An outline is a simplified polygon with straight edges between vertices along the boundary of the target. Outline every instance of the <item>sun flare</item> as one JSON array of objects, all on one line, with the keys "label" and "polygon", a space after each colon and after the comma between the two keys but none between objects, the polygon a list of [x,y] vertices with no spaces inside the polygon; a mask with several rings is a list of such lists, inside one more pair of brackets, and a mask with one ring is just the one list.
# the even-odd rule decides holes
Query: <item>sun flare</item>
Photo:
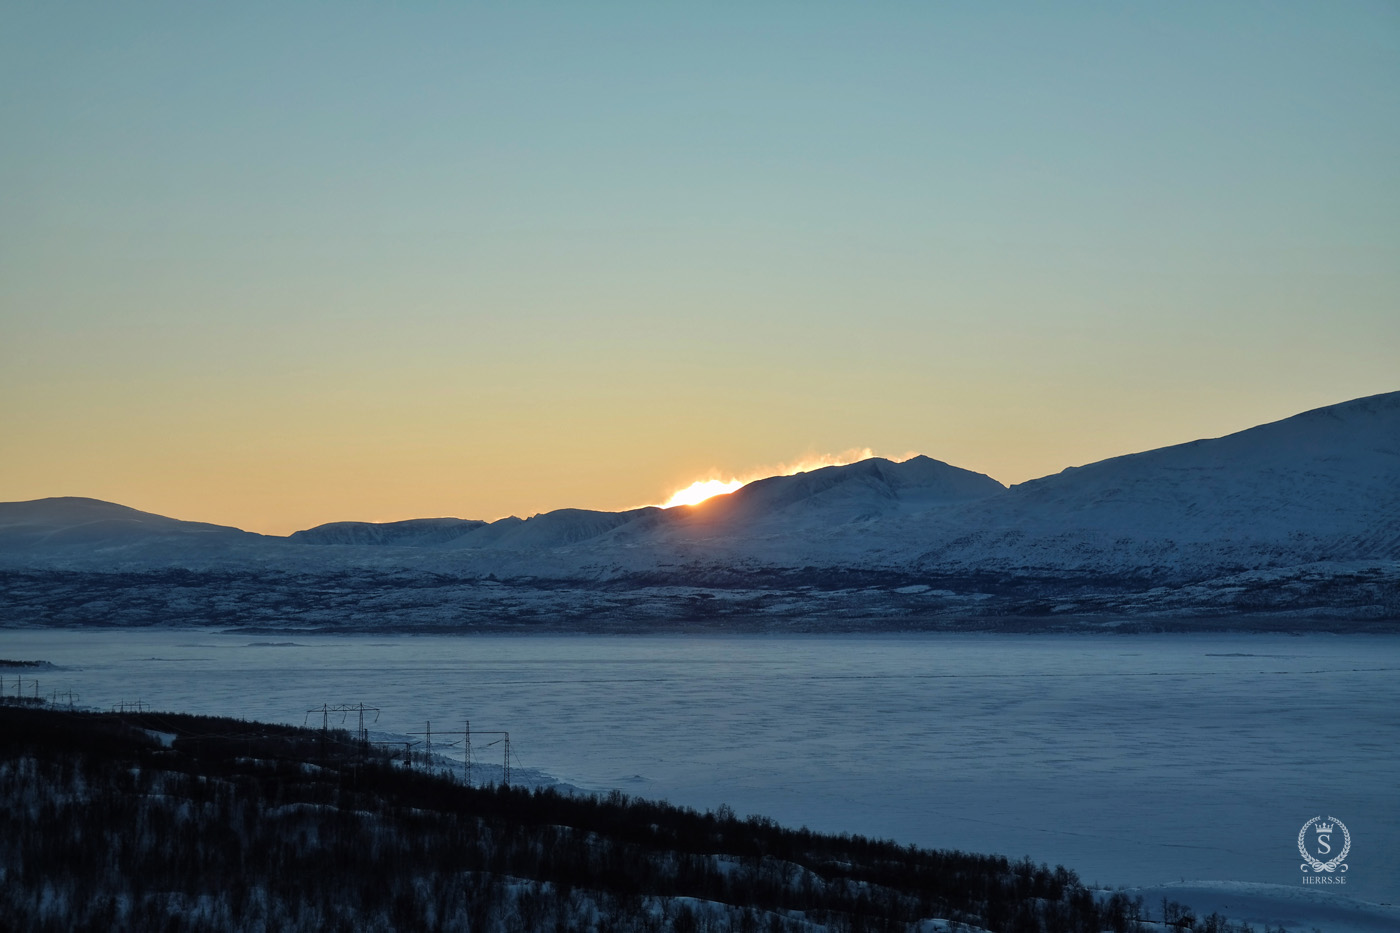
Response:
[{"label": "sun flare", "polygon": [[689,486],[674,493],[661,507],[666,508],[682,505],[694,505],[713,496],[731,492],[745,485],[743,481],[736,479],[725,481],[714,479],[700,481],[696,481]]},{"label": "sun flare", "polygon": [[695,505],[717,495],[730,493],[755,480],[772,476],[786,476],[830,466],[840,466],[877,456],[870,448],[853,448],[838,454],[809,455],[795,462],[749,471],[744,478],[732,476],[727,480],[714,477],[693,482],[688,486],[673,493],[660,507],[669,508],[685,505]]}]

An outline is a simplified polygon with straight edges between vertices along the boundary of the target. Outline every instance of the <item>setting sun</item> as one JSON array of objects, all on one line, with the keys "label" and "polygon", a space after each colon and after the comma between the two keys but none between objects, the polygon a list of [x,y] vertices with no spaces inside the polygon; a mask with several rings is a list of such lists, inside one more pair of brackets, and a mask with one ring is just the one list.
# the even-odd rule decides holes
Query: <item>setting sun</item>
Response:
[{"label": "setting sun", "polygon": [[667,508],[684,505],[695,505],[714,496],[732,492],[755,480],[771,476],[787,476],[824,467],[844,465],[877,456],[870,448],[853,448],[838,454],[809,455],[798,461],[750,471],[745,478],[732,477],[727,480],[716,478],[695,481],[688,486],[673,493],[660,507]]},{"label": "setting sun", "polygon": [[666,508],[682,505],[694,505],[713,496],[731,492],[745,485],[744,481],[733,479],[728,481],[712,480],[697,481],[685,488],[674,493],[661,507]]}]

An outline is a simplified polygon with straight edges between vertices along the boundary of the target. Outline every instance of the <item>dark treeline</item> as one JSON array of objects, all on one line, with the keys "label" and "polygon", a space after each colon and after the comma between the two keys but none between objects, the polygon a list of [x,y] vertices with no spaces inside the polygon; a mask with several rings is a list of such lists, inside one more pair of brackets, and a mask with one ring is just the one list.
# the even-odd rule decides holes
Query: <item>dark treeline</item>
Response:
[{"label": "dark treeline", "polygon": [[1248,930],[1170,904],[1151,919],[1140,899],[1095,897],[1070,871],[999,857],[905,847],[886,841],[785,829],[766,819],[695,811],[617,794],[601,798],[503,787],[468,787],[443,776],[410,769],[345,734],[189,715],[80,713],[6,705],[0,716],[0,930],[49,931],[419,931],[594,930],[892,931],[948,929],[948,924],[1008,933],[1157,930],[1227,933]]}]

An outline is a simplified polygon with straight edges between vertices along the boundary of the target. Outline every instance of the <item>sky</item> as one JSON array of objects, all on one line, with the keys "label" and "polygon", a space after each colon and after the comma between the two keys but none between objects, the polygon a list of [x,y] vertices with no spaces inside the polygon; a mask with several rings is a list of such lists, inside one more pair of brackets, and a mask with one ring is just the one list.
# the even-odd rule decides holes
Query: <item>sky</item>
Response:
[{"label": "sky", "polygon": [[748,476],[856,448],[898,458],[915,451],[1013,483],[1107,457],[1229,432],[1400,385],[1400,7],[1394,3],[861,3],[81,3],[9,1],[0,6],[0,501],[86,495],[168,515],[278,534],[328,521],[526,515],[566,506],[612,510],[660,502],[694,480]]}]

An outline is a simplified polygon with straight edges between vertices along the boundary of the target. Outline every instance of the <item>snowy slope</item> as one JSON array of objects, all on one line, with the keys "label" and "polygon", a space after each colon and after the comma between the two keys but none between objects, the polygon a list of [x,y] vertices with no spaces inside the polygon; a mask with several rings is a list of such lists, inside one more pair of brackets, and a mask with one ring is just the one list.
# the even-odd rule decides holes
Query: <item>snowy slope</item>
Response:
[{"label": "snowy slope", "polygon": [[785,479],[811,494],[794,504],[775,480],[766,480],[684,511],[639,542],[689,563],[736,561],[751,565],[857,567],[950,572],[1139,574],[1198,579],[1249,570],[1359,561],[1400,561],[1400,392],[1330,406],[1234,434],[1102,461],[1022,484],[1003,492],[960,475],[965,499],[938,495],[936,483],[913,494],[882,477],[911,465],[874,460]]},{"label": "snowy slope", "polygon": [[1126,889],[1128,896],[1141,896],[1150,911],[1165,899],[1191,905],[1199,918],[1214,912],[1237,923],[1246,923],[1258,929],[1281,928],[1298,932],[1316,930],[1328,933],[1393,933],[1400,928],[1400,907],[1357,900],[1328,891],[1296,885],[1261,884],[1218,882],[1190,882]]},{"label": "snowy slope", "polygon": [[750,566],[908,566],[915,552],[905,546],[902,553],[890,552],[887,532],[914,517],[945,514],[1008,494],[1004,486],[992,478],[919,455],[899,464],[880,457],[793,475],[763,479],[693,506],[675,507],[652,517],[651,523],[629,525],[601,543],[625,546],[625,550],[599,548],[592,557],[598,562],[635,569],[638,559],[698,566],[740,562]]},{"label": "snowy slope", "polygon": [[810,472],[763,479],[696,506],[664,510],[652,507],[619,512],[562,509],[523,519],[513,517],[489,523],[442,519],[382,524],[336,523],[292,534],[290,540],[316,544],[446,546],[452,549],[532,551],[593,545],[604,555],[609,547],[645,544],[660,546],[672,538],[688,541],[697,537],[741,538],[755,534],[791,534],[795,527],[835,527],[854,522],[870,522],[892,513],[968,501],[1005,493],[1005,487],[989,477],[920,456],[899,464],[877,457],[851,465],[827,467]]},{"label": "snowy slope", "polygon": [[532,550],[564,547],[592,541],[614,530],[660,511],[654,507],[614,513],[576,509],[561,509],[522,520],[516,518],[504,519],[462,537],[451,543],[454,548],[490,548],[512,550]]},{"label": "snowy slope", "polygon": [[161,544],[183,547],[212,547],[255,540],[263,537],[231,527],[197,522],[182,521],[95,499],[76,497],[59,497],[19,502],[0,503],[0,550],[32,553],[57,550],[72,552]]},{"label": "snowy slope", "polygon": [[424,548],[441,546],[452,549],[538,550],[574,545],[594,539],[658,510],[653,507],[616,513],[575,509],[561,509],[523,519],[513,516],[492,522],[447,518],[414,520],[386,523],[345,522],[331,523],[292,533],[288,541],[321,545],[414,547]]},{"label": "snowy slope", "polygon": [[1400,393],[1389,393],[1324,408],[1230,435],[1098,462],[1013,487],[1008,494],[926,528],[900,529],[925,547],[921,564],[989,567],[1106,570],[1162,567],[1243,569],[1327,561],[1400,558]]},{"label": "snowy slope", "polygon": [[804,473],[758,480],[731,493],[693,506],[673,510],[677,523],[708,526],[734,532],[757,525],[778,526],[836,525],[877,520],[889,514],[919,510],[932,506],[979,500],[1005,493],[1005,486],[993,479],[921,455],[900,463],[877,457],[844,466],[831,466]]},{"label": "snowy slope", "polygon": [[434,518],[382,523],[354,522],[335,522],[296,532],[289,536],[290,540],[302,543],[322,545],[336,545],[424,547],[448,543],[488,524],[482,521],[451,518]]}]

